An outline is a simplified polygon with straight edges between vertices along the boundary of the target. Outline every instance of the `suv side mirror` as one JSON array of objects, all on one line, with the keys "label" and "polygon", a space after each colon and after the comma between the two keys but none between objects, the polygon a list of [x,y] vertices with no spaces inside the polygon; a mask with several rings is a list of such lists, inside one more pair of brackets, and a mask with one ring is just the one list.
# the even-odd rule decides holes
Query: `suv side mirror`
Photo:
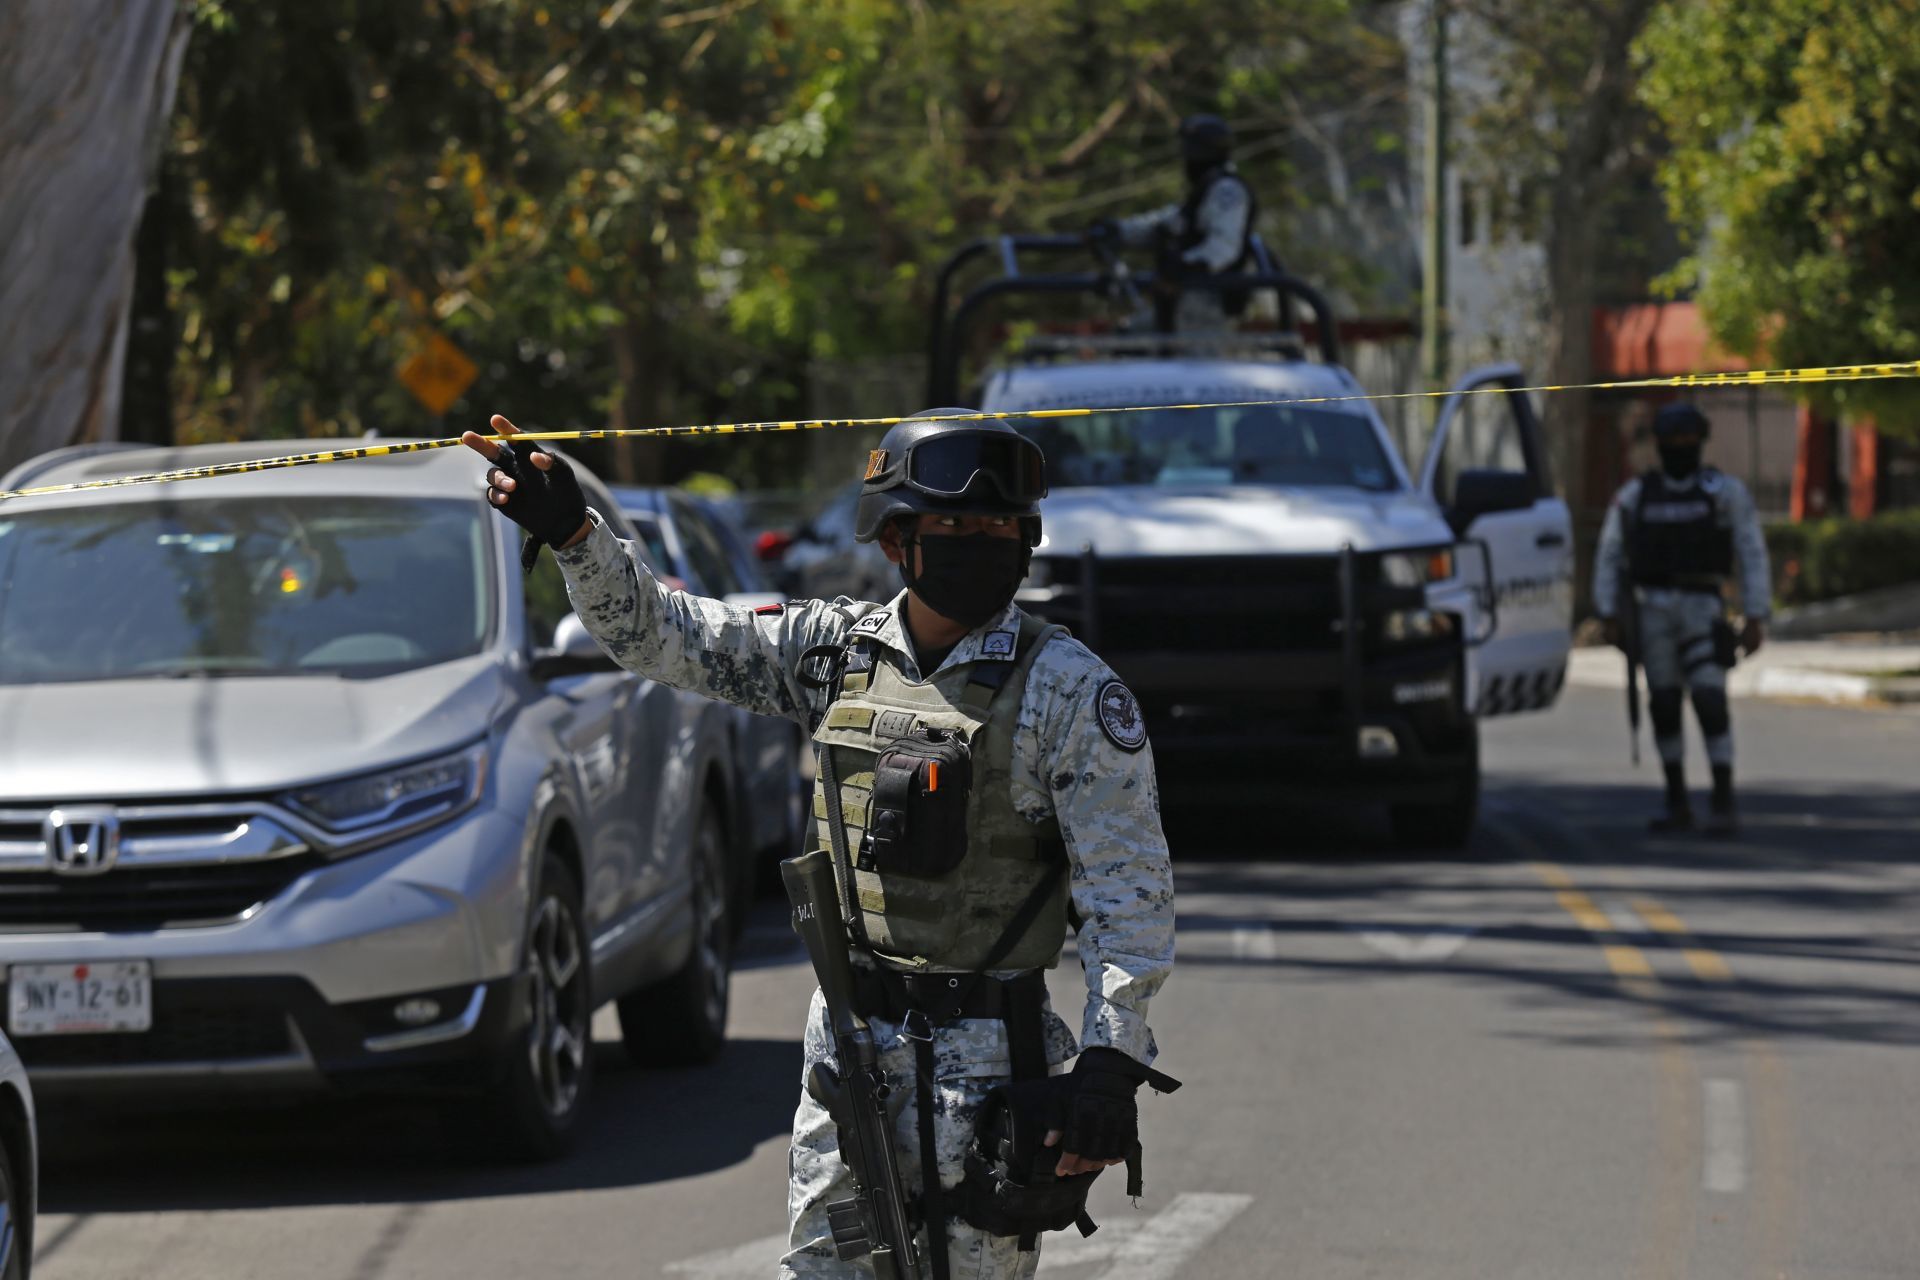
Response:
[{"label": "suv side mirror", "polygon": [[1525,510],[1532,507],[1538,496],[1533,478],[1526,472],[1478,469],[1460,471],[1455,482],[1452,501],[1447,511],[1447,518],[1456,535],[1461,535],[1481,516],[1503,512]]},{"label": "suv side mirror", "polygon": [[619,670],[619,666],[599,645],[575,613],[568,612],[556,625],[552,646],[535,652],[530,665],[530,672],[535,679],[544,681],[564,676]]}]

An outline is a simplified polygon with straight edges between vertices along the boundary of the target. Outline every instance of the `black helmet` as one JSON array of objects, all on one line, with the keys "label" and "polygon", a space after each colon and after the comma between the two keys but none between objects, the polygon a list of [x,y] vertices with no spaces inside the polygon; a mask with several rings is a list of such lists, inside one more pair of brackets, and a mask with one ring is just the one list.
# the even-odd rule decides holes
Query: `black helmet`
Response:
[{"label": "black helmet", "polygon": [[953,422],[917,420],[973,413],[965,408],[939,408],[926,410],[892,427],[871,454],[856,511],[855,536],[858,542],[873,542],[888,522],[896,517],[929,513],[961,515],[1002,515],[1022,517],[1030,547],[1039,541],[1038,502],[1047,493],[1043,456],[1039,447],[1004,422],[988,420]]},{"label": "black helmet", "polygon": [[1710,421],[1692,402],[1676,401],[1663,406],[1656,412],[1652,424],[1652,434],[1656,442],[1684,438],[1694,438],[1704,442],[1710,434]]},{"label": "black helmet", "polygon": [[1232,133],[1225,120],[1216,114],[1202,113],[1189,116],[1181,122],[1179,130],[1183,159],[1190,169],[1206,169],[1225,164],[1230,157],[1232,148]]}]

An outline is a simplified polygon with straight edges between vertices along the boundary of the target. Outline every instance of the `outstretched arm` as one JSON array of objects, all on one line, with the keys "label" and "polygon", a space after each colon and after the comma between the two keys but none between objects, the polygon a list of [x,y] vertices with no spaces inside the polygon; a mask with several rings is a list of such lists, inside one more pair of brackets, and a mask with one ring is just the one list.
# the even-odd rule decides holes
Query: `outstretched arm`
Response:
[{"label": "outstretched arm", "polygon": [[[800,658],[812,645],[835,642],[852,622],[849,614],[818,601],[750,610],[669,588],[653,577],[632,545],[616,539],[597,515],[581,503],[582,523],[570,537],[556,532],[551,539],[575,611],[606,652],[625,668],[669,685],[739,705],[751,711],[807,722],[810,711],[809,691],[795,679]],[[529,497],[542,480],[564,474],[566,463],[547,453],[531,453],[509,461],[520,477],[488,471],[495,507]],[[502,447],[472,432],[464,442],[497,464]],[[491,423],[503,436],[517,434],[511,423],[497,415]],[[542,474],[538,480],[524,470],[528,462]],[[572,527],[572,516],[557,522]]]}]

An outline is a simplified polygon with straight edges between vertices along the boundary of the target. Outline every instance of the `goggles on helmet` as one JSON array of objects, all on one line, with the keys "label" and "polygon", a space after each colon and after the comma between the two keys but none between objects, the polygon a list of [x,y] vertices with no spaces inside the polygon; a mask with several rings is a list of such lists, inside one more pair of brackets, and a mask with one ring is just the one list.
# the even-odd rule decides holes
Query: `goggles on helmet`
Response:
[{"label": "goggles on helmet", "polygon": [[1008,505],[1027,506],[1047,495],[1043,454],[1035,444],[1021,436],[1004,433],[949,432],[921,441],[907,451],[901,483],[927,496],[949,499],[979,496],[983,487],[990,485]]}]

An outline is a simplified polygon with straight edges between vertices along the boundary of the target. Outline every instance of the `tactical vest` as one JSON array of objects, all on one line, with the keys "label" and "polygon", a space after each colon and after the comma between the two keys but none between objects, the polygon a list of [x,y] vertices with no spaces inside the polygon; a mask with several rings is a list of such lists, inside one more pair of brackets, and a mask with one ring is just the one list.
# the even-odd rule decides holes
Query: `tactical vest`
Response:
[{"label": "tactical vest", "polygon": [[[993,967],[1006,970],[1048,968],[1058,961],[1066,928],[1067,878],[1058,873],[1066,853],[1057,822],[1031,823],[1014,809],[1011,790],[1015,729],[1031,666],[1042,645],[1064,629],[1023,617],[1015,651],[1004,659],[979,659],[950,666],[925,683],[908,682],[891,652],[864,636],[851,640],[836,697],[820,721],[814,739],[830,752],[840,791],[860,931],[869,947],[895,967],[913,970],[972,971],[983,968],[1025,903],[1050,879],[1052,894]],[[877,760],[892,743],[925,728],[958,733],[971,749],[971,781],[966,802],[966,850],[952,871],[931,876],[881,870],[871,855],[868,834]],[[823,779],[816,781],[814,810],[821,847],[833,848]]]},{"label": "tactical vest", "polygon": [[1642,477],[1639,500],[1633,512],[1628,548],[1633,581],[1639,586],[1714,589],[1734,571],[1732,530],[1721,522],[1716,499],[1718,472],[1704,467],[1692,484],[1682,487],[1674,485],[1661,469],[1651,470]]}]

